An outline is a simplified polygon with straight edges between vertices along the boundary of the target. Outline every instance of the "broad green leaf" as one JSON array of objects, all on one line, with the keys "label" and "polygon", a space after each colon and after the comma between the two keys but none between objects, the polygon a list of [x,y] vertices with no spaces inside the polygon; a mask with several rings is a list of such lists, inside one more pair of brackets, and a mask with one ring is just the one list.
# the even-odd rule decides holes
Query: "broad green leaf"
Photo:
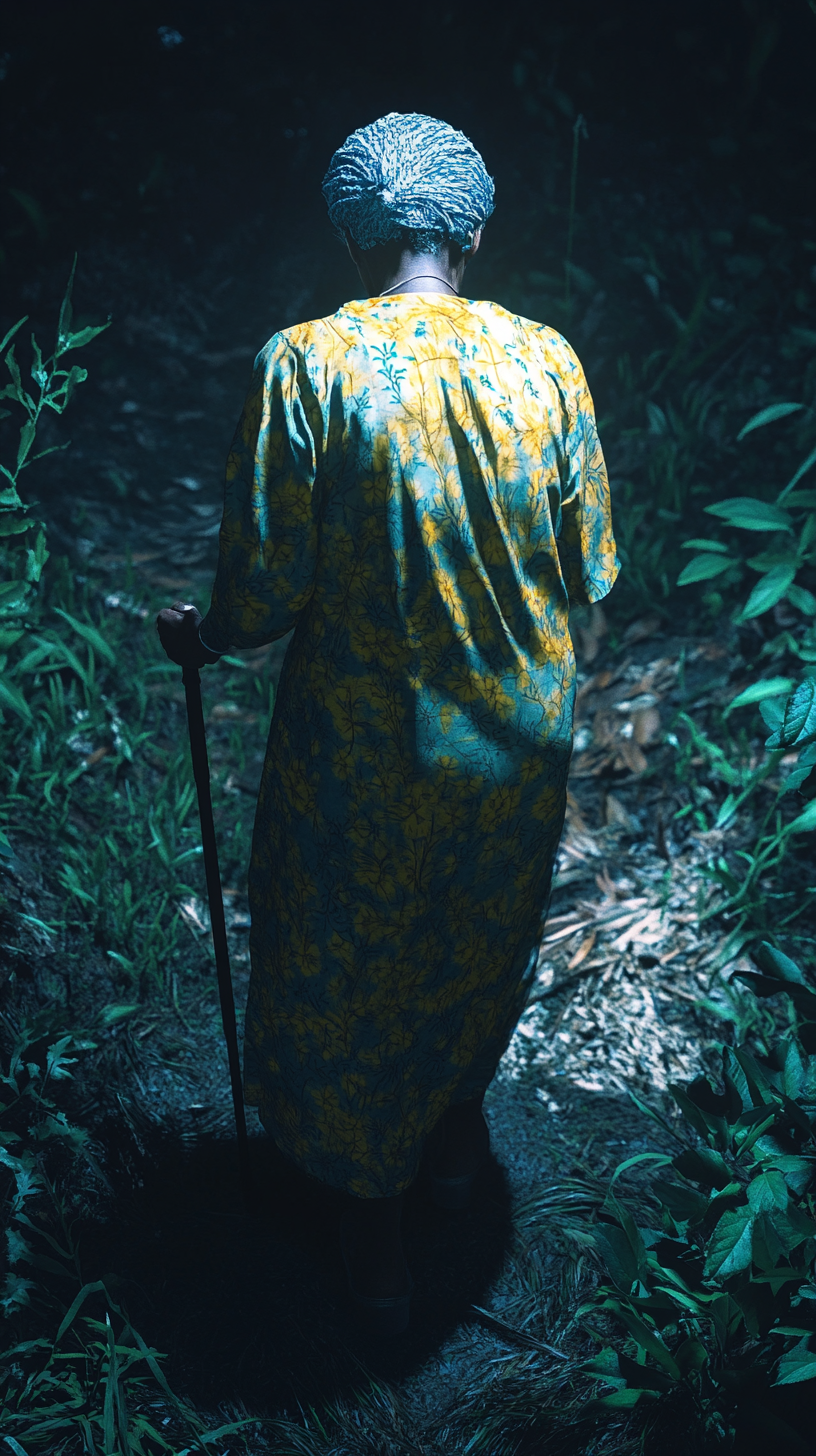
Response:
[{"label": "broad green leaf", "polygon": [[754,1213],[769,1212],[780,1209],[786,1209],[790,1200],[789,1191],[780,1173],[772,1169],[752,1179],[746,1190],[750,1208]]},{"label": "broad green leaf", "polygon": [[807,616],[816,616],[816,597],[809,590],[794,582],[787,592],[787,599],[795,609]]},{"label": "broad green leaf", "polygon": [[765,742],[769,748],[803,746],[816,739],[816,678],[809,677],[799,684],[786,706],[782,728]]},{"label": "broad green leaf", "polygon": [[705,1276],[720,1280],[750,1268],[752,1252],[751,1237],[753,1215],[750,1209],[741,1208],[734,1210],[726,1210],[721,1216],[710,1237],[706,1253]]},{"label": "broad green leaf", "polygon": [[769,610],[783,598],[794,579],[796,572],[795,566],[776,566],[763,576],[753,589],[745,606],[735,619],[738,623],[750,620]]},{"label": "broad green leaf", "polygon": [[787,1208],[766,1209],[763,1216],[771,1224],[780,1244],[782,1251],[787,1255],[816,1234],[816,1224],[799,1208],[793,1203],[789,1201]]},{"label": "broad green leaf", "polygon": [[771,1271],[752,1272],[751,1279],[752,1284],[768,1284],[774,1296],[787,1283],[796,1283],[801,1285],[803,1275],[802,1266],[794,1267],[790,1265],[779,1265]]},{"label": "broad green leaf", "polygon": [[629,1294],[639,1274],[640,1261],[623,1229],[611,1224],[601,1223],[594,1230],[595,1244],[606,1268],[615,1285],[625,1294]]},{"label": "broad green leaf", "polygon": [[775,699],[766,699],[761,702],[759,708],[760,714],[769,730],[773,733],[781,728],[784,718],[786,705]]},{"label": "broad green leaf", "polygon": [[809,514],[804,523],[800,535],[798,550],[800,555],[804,558],[816,539],[816,511]]},{"label": "broad green leaf", "polygon": [[[807,988],[809,984],[798,964],[770,943],[762,942],[754,954],[754,959],[762,971],[780,981]],[[760,1070],[757,1062],[751,1057],[752,1066],[750,1070],[756,1071]],[[740,1061],[744,1064],[746,1053],[740,1051]]]},{"label": "broad green leaf", "polygon": [[620,1372],[618,1352],[610,1347],[605,1347],[593,1358],[583,1363],[581,1369],[602,1379],[612,1384],[622,1383]]},{"label": "broad green leaf", "polygon": [[101,1023],[106,1026],[114,1024],[135,1013],[139,1008],[137,1004],[122,1004],[118,1005],[109,1005],[103,1008],[99,1016]]},{"label": "broad green leaf", "polygon": [[751,1108],[753,1101],[747,1077],[732,1048],[725,1045],[722,1052],[723,1066],[723,1078],[726,1089],[734,1098],[734,1107],[728,1111],[730,1117],[738,1116]]},{"label": "broad green leaf", "polygon": [[791,1191],[796,1194],[801,1196],[808,1188],[814,1173],[814,1165],[811,1159],[792,1154],[783,1154],[774,1158],[770,1166],[781,1173]]},{"label": "broad green leaf", "polygon": [[20,370],[15,357],[15,348],[13,344],[6,353],[5,362],[13,381],[13,387],[7,385],[3,393],[5,397],[13,397],[32,415],[37,411],[33,400],[23,386]]},{"label": "broad green leaf", "polygon": [[662,1392],[668,1392],[672,1390],[673,1380],[665,1371],[657,1369],[652,1365],[639,1362],[621,1352],[619,1359],[621,1374],[625,1377],[628,1388]]},{"label": "broad green leaf", "polygon": [[752,1262],[761,1272],[770,1272],[776,1270],[785,1252],[784,1245],[774,1227],[772,1219],[762,1213],[757,1213],[755,1218],[752,1230]]},{"label": "broad green leaf", "polygon": [[786,826],[786,833],[793,834],[811,832],[816,828],[816,798],[810,802],[805,810]]},{"label": "broad green leaf", "polygon": [[719,1153],[706,1147],[695,1149],[686,1149],[673,1159],[673,1165],[684,1177],[718,1189],[724,1188],[730,1182],[730,1173],[727,1165]]},{"label": "broad green leaf", "polygon": [[785,1094],[792,1099],[798,1099],[806,1085],[808,1066],[804,1059],[798,1043],[794,1038],[790,1036],[786,1049],[783,1073],[783,1085]]},{"label": "broad green leaf", "polygon": [[[69,371],[59,371],[52,376],[52,387],[43,402],[59,414],[62,414],[69,402],[75,387],[87,379],[87,370],[78,366],[72,366]],[[57,380],[61,380],[54,389],[53,385]]]},{"label": "broad green leaf", "polygon": [[730,1340],[744,1322],[744,1318],[742,1309],[738,1302],[727,1292],[723,1292],[712,1300],[709,1306],[709,1310],[714,1326],[716,1337],[721,1349],[725,1348]]},{"label": "broad green leaf", "polygon": [[722,518],[731,526],[756,531],[774,531],[791,528],[791,518],[788,512],[775,505],[756,498],[744,497],[738,497],[704,507],[707,513]]},{"label": "broad green leaf", "polygon": [[771,1109],[763,1117],[761,1109],[756,1109],[756,1118],[752,1126],[734,1133],[734,1142],[737,1156],[743,1158],[758,1141],[774,1126],[777,1114],[776,1109]]},{"label": "broad green leaf", "polygon": [[708,1359],[708,1353],[701,1340],[696,1337],[689,1337],[675,1350],[675,1358],[680,1369],[683,1374],[702,1369]]},{"label": "broad green leaf", "polygon": [[110,327],[111,321],[110,316],[105,324],[98,326],[89,326],[75,333],[68,334],[60,353],[79,348],[84,346]]},{"label": "broad green leaf", "polygon": [[3,512],[0,516],[0,537],[22,534],[34,526],[34,521],[25,517],[16,516],[11,512]]},{"label": "broad green leaf", "polygon": [[697,1190],[678,1184],[673,1184],[657,1179],[653,1185],[655,1193],[677,1222],[699,1223],[704,1219],[709,1207],[709,1199]]},{"label": "broad green leaf", "polygon": [[682,543],[680,548],[684,550],[693,549],[703,551],[723,553],[727,553],[728,549],[726,545],[719,541],[708,538],[693,538]]},{"label": "broad green leaf", "polygon": [[758,428],[787,416],[802,409],[804,404],[797,402],[782,402],[766,407],[751,417],[741,430],[737,436],[737,441],[741,440],[749,433]]},{"label": "broad green leaf", "polygon": [[747,559],[745,564],[751,569],[760,574],[764,574],[776,567],[793,567],[798,570],[801,565],[801,554],[792,543],[767,549]]},{"label": "broad green leaf", "polygon": [[594,1400],[590,1405],[615,1410],[630,1410],[642,1400],[654,1400],[659,1398],[656,1393],[642,1388],[626,1387]]},{"label": "broad green leaf", "polygon": [[677,577],[677,585],[682,586],[713,578],[725,571],[733,562],[733,557],[707,552],[693,558]]},{"label": "broad green leaf", "polygon": [[20,470],[24,464],[30,451],[32,445],[36,434],[36,423],[32,420],[28,420],[23,425],[20,432],[20,438],[17,456],[17,469]]},{"label": "broad green leaf", "polygon": [[810,1349],[810,1336],[806,1336],[798,1341],[792,1348],[781,1356],[777,1369],[777,1377],[773,1383],[777,1386],[796,1383],[816,1378],[816,1353]]},{"label": "broad green leaf", "polygon": [[728,705],[724,712],[729,713],[735,708],[759,702],[765,699],[778,697],[791,692],[796,685],[794,679],[778,676],[760,681],[743,690]]}]

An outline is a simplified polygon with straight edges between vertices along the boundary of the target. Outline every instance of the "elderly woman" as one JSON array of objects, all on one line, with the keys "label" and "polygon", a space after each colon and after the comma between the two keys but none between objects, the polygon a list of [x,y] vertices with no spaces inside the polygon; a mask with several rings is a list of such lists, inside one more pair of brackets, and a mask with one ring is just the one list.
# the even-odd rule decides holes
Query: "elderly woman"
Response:
[{"label": "elderly woman", "polygon": [[333,157],[323,185],[331,220],[358,268],[365,294],[331,316],[283,330],[262,349],[229,459],[217,573],[207,616],[178,606],[160,613],[161,640],[175,661],[203,664],[229,648],[255,648],[293,630],[279,682],[257,810],[249,880],[252,973],[245,1032],[245,1094],[280,1149],[308,1174],[351,1195],[341,1241],[352,1293],[373,1327],[395,1331],[406,1327],[412,1286],[399,1239],[401,1201],[426,1151],[432,1195],[446,1207],[463,1207],[489,1142],[480,1104],[528,996],[564,814],[571,745],[575,667],[568,625],[570,603],[595,603],[610,590],[617,572],[606,475],[588,389],[577,357],[557,332],[461,294],[463,275],[493,208],[493,185],[478,152],[458,130],[426,116],[391,114],[353,134]]}]

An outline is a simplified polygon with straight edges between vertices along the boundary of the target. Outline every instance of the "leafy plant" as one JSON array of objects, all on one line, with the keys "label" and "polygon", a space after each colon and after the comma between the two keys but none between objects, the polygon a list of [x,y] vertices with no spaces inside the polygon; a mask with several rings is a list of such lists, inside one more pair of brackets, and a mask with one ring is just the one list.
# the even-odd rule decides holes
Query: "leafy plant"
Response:
[{"label": "leafy plant", "polygon": [[[596,1229],[596,1245],[609,1278],[580,1312],[602,1347],[584,1371],[612,1390],[598,1398],[598,1408],[617,1411],[684,1392],[705,1435],[726,1442],[732,1433],[739,1403],[761,1401],[762,1391],[816,1379],[816,1220],[814,1216],[814,1172],[816,1168],[816,989],[794,961],[766,942],[756,954],[757,972],[738,972],[761,997],[787,993],[795,1011],[796,1026],[772,1047],[768,1056],[755,1055],[746,1045],[721,1048],[721,1090],[704,1077],[671,1091],[690,1132],[675,1155],[641,1154],[619,1165]],[[638,1217],[632,1203],[613,1189],[619,1176],[648,1159],[673,1170],[674,1178],[652,1181],[649,1191],[660,1212]],[[611,1344],[592,1322],[601,1309],[626,1333],[624,1346]],[[677,1132],[639,1103],[675,1140]]]},{"label": "leafy plant", "polygon": [[[800,751],[798,765],[788,780],[787,789],[798,788],[808,777],[816,761],[816,716],[811,724],[807,713],[813,714],[813,687],[812,664],[816,664],[816,595],[796,577],[816,566],[816,490],[796,490],[799,483],[816,463],[816,445],[812,446],[773,504],[754,497],[734,497],[705,507],[706,512],[735,529],[769,536],[768,549],[744,559],[720,539],[695,538],[684,543],[686,548],[698,551],[677,578],[680,586],[721,578],[734,584],[742,579],[744,566],[760,574],[759,579],[733,618],[738,625],[748,622],[777,606],[784,599],[810,622],[798,637],[786,632],[783,646],[806,664],[804,680],[798,688],[793,679],[779,677],[761,680],[749,686],[733,699],[727,711],[759,702],[764,719],[773,730],[766,746],[782,750],[797,746]],[[765,407],[749,419],[737,437],[739,441],[759,428],[803,411],[810,422],[814,413],[801,402],[783,402]]]},{"label": "leafy plant", "polygon": [[[45,526],[32,515],[32,507],[21,498],[17,487],[21,473],[34,462],[55,451],[67,448],[66,443],[32,453],[41,419],[46,410],[62,416],[76,387],[87,379],[87,370],[77,365],[61,368],[60,361],[71,351],[85,346],[110,326],[110,318],[105,324],[72,331],[72,294],[76,263],[75,257],[60,310],[54,351],[45,359],[35,337],[31,334],[33,394],[25,387],[12,341],[27,320],[27,315],[14,324],[0,344],[11,380],[0,392],[0,398],[14,401],[23,411],[16,459],[11,469],[0,464],[3,483],[0,494],[0,653],[5,653],[23,634],[25,621],[32,612],[47,555]],[[0,657],[0,706],[19,707],[15,691],[1,681],[6,657]],[[10,411],[2,409],[0,418],[9,416]]]}]

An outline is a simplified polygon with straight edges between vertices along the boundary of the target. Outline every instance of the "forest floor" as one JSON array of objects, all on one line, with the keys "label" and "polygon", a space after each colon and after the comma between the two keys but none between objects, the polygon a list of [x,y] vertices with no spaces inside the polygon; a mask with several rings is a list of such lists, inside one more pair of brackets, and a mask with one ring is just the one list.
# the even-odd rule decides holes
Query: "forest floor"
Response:
[{"label": "forest floor", "polygon": [[[470,1410],[475,1431],[494,1383],[526,1361],[555,1362],[587,1351],[570,1315],[594,1276],[593,1252],[569,1210],[593,1205],[621,1161],[666,1147],[630,1094],[668,1114],[670,1084],[712,1067],[718,1042],[733,1040],[745,1007],[729,978],[746,960],[717,907],[711,863],[753,843],[756,818],[717,830],[703,812],[725,796],[710,755],[694,746],[682,712],[705,732],[756,673],[751,660],[786,622],[753,631],[675,629],[666,574],[659,608],[620,609],[617,600],[574,617],[580,675],[568,816],[532,997],[485,1101],[494,1153],[464,1216],[433,1209],[420,1181],[407,1198],[404,1241],[417,1288],[410,1332],[392,1346],[372,1347],[352,1322],[336,1236],[339,1202],[284,1163],[250,1115],[257,1199],[249,1212],[240,1199],[227,1069],[202,886],[177,900],[185,941],[166,985],[105,1026],[105,1009],[134,998],[110,953],[64,921],[66,895],[56,845],[30,822],[9,828],[15,858],[1,862],[4,1010],[53,1014],[67,1027],[92,1028],[95,1044],[60,1095],[68,1116],[92,1134],[103,1174],[89,1177],[81,1246],[84,1279],[104,1277],[147,1342],[165,1354],[170,1385],[213,1416],[284,1417],[271,1450],[378,1456],[463,1451],[446,1425]],[[155,610],[180,596],[206,607],[221,511],[221,468],[255,353],[271,330],[312,314],[341,274],[340,262],[323,270],[309,229],[268,245],[272,224],[259,213],[211,246],[186,233],[170,262],[157,244],[101,242],[82,252],[79,285],[88,319],[114,313],[114,325],[88,353],[89,378],[71,408],[72,448],[38,468],[37,490],[53,556],[65,555],[98,620],[149,653]],[[693,172],[663,167],[645,144],[631,151],[626,189],[601,178],[593,233],[623,260],[609,283],[589,246],[586,272],[574,268],[575,341],[593,379],[621,379],[633,402],[609,453],[633,578],[660,579],[640,558],[686,528],[681,488],[675,502],[672,470],[704,494],[715,485],[738,422],[781,390],[768,352],[785,258],[767,219],[744,222],[742,242],[721,229],[720,197],[699,220]],[[274,686],[286,640],[203,673],[239,1024],[249,981],[246,852]],[[629,360],[662,348],[670,370],[695,340],[666,299],[694,320],[698,244],[714,279],[704,348],[684,366],[708,408],[723,369],[733,374],[727,428],[698,410],[690,384],[666,416],[651,398],[666,398]],[[149,746],[115,777],[152,784],[186,737],[181,681],[163,672],[158,647],[145,688],[159,725]],[[544,208],[519,235],[526,264],[512,265],[517,235],[498,218],[493,279],[506,267],[513,307],[538,317],[553,279],[538,271],[552,217]],[[91,740],[78,729],[71,750],[88,783],[107,783],[111,738]],[[664,537],[636,536],[646,463],[656,460]],[[39,329],[63,283],[53,267],[33,268],[24,301]],[[90,843],[127,811],[111,793],[101,819],[74,814],[74,832]],[[746,719],[730,750],[754,765],[762,760],[762,724]],[[657,243],[681,277],[667,281],[646,237],[651,214],[666,221]],[[527,183],[508,168],[511,221],[528,205]],[[319,1411],[339,1401],[338,1437],[321,1435]],[[230,684],[239,678],[261,684],[255,707]],[[613,1429],[592,1451],[630,1450]],[[797,927],[812,947],[813,900]],[[803,886],[808,868],[800,855],[790,885]],[[769,778],[757,797],[766,808],[776,783]],[[670,260],[674,237],[690,271]],[[54,421],[43,447],[64,439]]]},{"label": "forest floor", "polygon": [[[522,1332],[531,1304],[531,1269],[568,1303],[592,1272],[587,1249],[525,1233],[526,1210],[569,1184],[600,1187],[622,1160],[661,1147],[629,1092],[667,1111],[667,1086],[704,1070],[721,1035],[729,1039],[736,1014],[726,979],[737,965],[722,924],[698,919],[712,891],[703,871],[724,835],[695,825],[670,730],[680,709],[700,716],[734,696],[722,642],[670,636],[656,616],[634,619],[612,647],[602,607],[577,616],[574,635],[581,665],[568,817],[534,991],[485,1103],[494,1152],[466,1215],[445,1214],[431,1207],[420,1182],[408,1197],[404,1238],[417,1289],[409,1334],[391,1347],[374,1348],[359,1332],[349,1311],[336,1237],[340,1200],[300,1175],[279,1158],[250,1113],[257,1184],[255,1207],[245,1212],[238,1185],[228,1079],[203,897],[188,896],[180,907],[190,938],[190,968],[166,1001],[153,998],[105,1035],[77,1081],[68,1110],[94,1132],[115,1191],[82,1235],[84,1278],[107,1277],[145,1339],[167,1355],[170,1383],[203,1410],[301,1419],[331,1400],[351,1401],[373,1381],[399,1405],[377,1419],[394,1432],[395,1450],[435,1451],[445,1410],[456,1411],[495,1366],[518,1356],[517,1340],[479,1310]],[[195,595],[204,578],[178,565],[194,520],[210,557],[215,504],[141,524],[113,505],[129,551],[112,551],[103,529],[112,499],[85,500],[79,544],[63,522],[64,545],[83,554],[110,612],[129,612],[135,630],[149,632],[157,593]],[[229,840],[230,814],[251,811],[263,756],[264,713],[248,713],[223,691],[229,667],[203,675],[214,780],[224,787],[218,825]],[[36,924],[18,922],[17,984],[23,999],[65,995],[67,1012],[85,1025],[121,993],[106,957],[90,953],[80,981],[65,991],[56,969],[60,949]],[[51,869],[36,844],[26,845],[7,878],[9,909],[48,922],[55,909]],[[239,1022],[248,984],[248,915],[242,875],[233,872],[225,888]],[[165,678],[156,687],[168,746],[184,732],[181,684]],[[241,656],[257,676],[277,678],[286,641]],[[256,743],[253,752],[234,757],[236,726]],[[127,593],[116,582],[130,569]]]}]

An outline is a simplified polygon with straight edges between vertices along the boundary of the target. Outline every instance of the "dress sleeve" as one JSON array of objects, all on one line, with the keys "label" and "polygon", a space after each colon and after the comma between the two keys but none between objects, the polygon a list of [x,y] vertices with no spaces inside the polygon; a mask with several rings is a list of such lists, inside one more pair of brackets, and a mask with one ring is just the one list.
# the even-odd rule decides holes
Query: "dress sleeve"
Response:
[{"label": "dress sleeve", "polygon": [[557,532],[557,545],[561,568],[571,605],[588,605],[603,599],[612,588],[620,569],[612,527],[610,493],[605,463],[598,434],[593,403],[580,363],[568,345],[562,340],[566,358],[563,400],[566,435],[562,459],[559,525]]},{"label": "dress sleeve", "polygon": [[298,355],[281,335],[275,336],[257,358],[253,379],[228,459],[218,562],[209,611],[201,624],[201,640],[214,651],[262,645],[289,632],[312,597],[319,532],[315,436],[309,422],[298,382]]}]

